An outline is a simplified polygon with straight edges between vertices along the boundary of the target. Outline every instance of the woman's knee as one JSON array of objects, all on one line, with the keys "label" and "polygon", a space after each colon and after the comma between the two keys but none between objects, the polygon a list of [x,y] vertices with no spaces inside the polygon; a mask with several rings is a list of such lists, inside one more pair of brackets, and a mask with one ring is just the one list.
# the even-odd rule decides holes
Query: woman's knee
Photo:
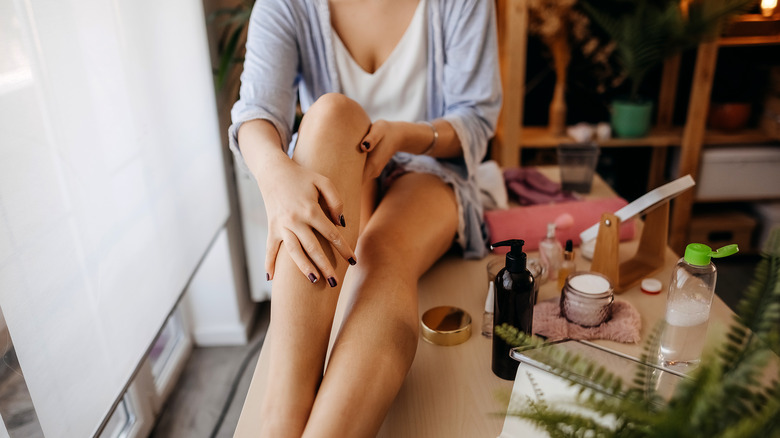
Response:
[{"label": "woman's knee", "polygon": [[328,138],[345,140],[337,143],[358,148],[359,142],[368,131],[371,123],[370,118],[360,104],[342,94],[336,93],[329,93],[322,96],[313,103],[304,116],[301,124],[299,140],[306,137],[324,135]]}]

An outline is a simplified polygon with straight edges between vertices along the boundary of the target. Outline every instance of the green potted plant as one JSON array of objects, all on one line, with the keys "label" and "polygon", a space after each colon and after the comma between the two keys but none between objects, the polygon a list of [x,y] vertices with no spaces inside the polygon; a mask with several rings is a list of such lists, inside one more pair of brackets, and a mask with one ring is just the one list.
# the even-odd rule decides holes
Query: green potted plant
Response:
[{"label": "green potted plant", "polygon": [[[508,413],[528,420],[555,437],[576,436],[623,437],[762,437],[776,438],[780,436],[780,370],[777,356],[780,352],[780,226],[773,231],[751,282],[738,306],[734,322],[728,332],[726,342],[713,354],[706,355],[689,379],[682,380],[667,403],[662,401],[644,367],[639,366],[633,382],[625,382],[600,366],[578,357],[573,358],[552,347],[544,360],[555,374],[568,379],[573,368],[585,369],[591,384],[603,389],[599,394],[580,390],[577,404],[600,417],[615,420],[608,422],[593,421],[593,417],[546,402],[540,388],[535,388],[539,399]],[[496,327],[496,334],[513,345],[535,347],[544,342],[507,326]],[[650,362],[658,349],[652,335],[645,347],[643,361]],[[585,384],[573,379],[572,384],[584,390]]]},{"label": "green potted plant", "polygon": [[244,51],[244,36],[255,0],[241,0],[232,7],[220,8],[208,15],[209,24],[215,23],[219,30],[217,45],[219,60],[218,66],[214,73],[216,89],[220,89],[225,85],[229,71],[235,64],[244,61],[240,56]]},{"label": "green potted plant", "polygon": [[721,27],[728,18],[745,10],[747,6],[753,4],[756,0],[695,0],[689,1],[665,0],[583,0],[583,7],[592,20],[600,26],[617,45],[616,53],[624,74],[630,82],[630,94],[626,97],[612,102],[612,128],[617,136],[629,138],[643,137],[648,132],[654,103],[639,94],[640,88],[648,73],[666,58],[697,45],[705,39],[716,37]]}]

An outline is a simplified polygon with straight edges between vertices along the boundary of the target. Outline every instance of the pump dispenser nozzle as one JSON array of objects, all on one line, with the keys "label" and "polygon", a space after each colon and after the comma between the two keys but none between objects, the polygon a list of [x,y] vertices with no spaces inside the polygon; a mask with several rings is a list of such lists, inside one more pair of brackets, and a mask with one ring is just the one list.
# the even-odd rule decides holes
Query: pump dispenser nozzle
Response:
[{"label": "pump dispenser nozzle", "polygon": [[492,244],[491,249],[502,246],[509,246],[510,250],[506,256],[506,262],[505,266],[508,271],[512,273],[520,273],[526,271],[526,263],[527,255],[522,250],[525,243],[524,240],[516,239],[511,239]]}]

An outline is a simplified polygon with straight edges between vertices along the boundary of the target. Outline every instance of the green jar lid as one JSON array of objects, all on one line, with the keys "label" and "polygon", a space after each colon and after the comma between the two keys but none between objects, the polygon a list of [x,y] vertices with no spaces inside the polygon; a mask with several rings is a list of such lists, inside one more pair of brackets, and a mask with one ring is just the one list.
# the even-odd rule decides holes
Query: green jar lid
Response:
[{"label": "green jar lid", "polygon": [[720,248],[714,251],[707,245],[698,243],[692,243],[687,245],[684,256],[684,260],[691,265],[700,266],[705,266],[709,264],[712,257],[717,258],[722,258],[734,254],[738,252],[738,246],[735,244],[728,245]]}]

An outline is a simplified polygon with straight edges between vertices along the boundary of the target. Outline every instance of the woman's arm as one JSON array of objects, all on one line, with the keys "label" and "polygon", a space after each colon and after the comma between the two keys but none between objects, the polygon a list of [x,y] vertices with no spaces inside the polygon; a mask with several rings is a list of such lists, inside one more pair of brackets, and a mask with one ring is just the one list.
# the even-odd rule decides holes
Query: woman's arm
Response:
[{"label": "woman's arm", "polygon": [[364,174],[364,180],[376,178],[393,155],[397,152],[405,152],[415,154],[423,154],[434,157],[443,158],[451,158],[461,156],[463,151],[459,139],[451,125],[446,120],[438,119],[428,123],[432,124],[379,120],[372,124],[371,128],[363,140],[362,145],[363,150],[369,153]]},{"label": "woman's arm", "polygon": [[463,157],[468,173],[473,174],[486,153],[487,143],[494,132],[501,104],[501,87],[499,74],[495,12],[493,2],[481,0],[464,0],[459,2],[441,3],[443,19],[441,44],[433,44],[444,52],[432,55],[443,60],[442,64],[435,63],[437,67],[442,68],[442,83],[436,84],[444,110],[440,117],[431,121],[438,137],[433,146],[434,132],[426,123],[393,122],[381,120],[375,122],[364,140],[364,149],[369,152],[365,178],[377,176],[392,155],[398,151],[427,155],[438,158],[450,158]]},{"label": "woman's arm", "polygon": [[[291,160],[281,148],[280,136],[272,124],[266,120],[250,120],[241,126],[238,135],[245,161],[258,183],[269,219],[266,261],[268,280],[273,277],[276,259],[280,246],[284,245],[303,274],[313,282],[321,279],[316,270],[326,278],[336,277],[335,270],[314,235],[300,230],[314,229],[322,236],[327,236],[332,245],[344,259],[354,263],[356,255],[336,225],[344,226],[343,202],[337,190],[327,178],[303,167]],[[324,208],[311,208],[320,205],[322,199]]]},{"label": "woman's arm", "polygon": [[240,98],[232,108],[231,115],[233,124],[230,128],[231,147],[240,159],[242,146],[238,140],[238,131],[242,124],[250,120],[261,119],[269,121],[277,131],[282,150],[286,151],[291,139],[297,93],[297,78],[300,70],[295,20],[290,9],[281,0],[258,0],[252,10],[247,38],[245,59],[241,76]]},{"label": "woman's arm", "polygon": [[[303,274],[314,282],[322,276],[329,277],[335,276],[335,269],[325,256],[321,246],[309,229],[328,237],[337,252],[346,260],[354,259],[354,253],[336,225],[342,225],[342,201],[337,191],[327,178],[300,166],[288,157],[286,150],[290,141],[299,69],[298,49],[294,16],[285,1],[261,0],[255,4],[250,21],[240,98],[232,110],[233,124],[230,129],[231,148],[254,176],[262,194],[269,220],[266,265],[269,280],[273,277],[276,257],[283,243]],[[324,208],[311,208],[319,206],[322,200]]]},{"label": "woman's arm", "polygon": [[494,134],[501,106],[501,84],[499,72],[495,2],[480,0],[463,0],[456,2],[441,2],[442,10],[442,37],[443,65],[441,91],[444,111],[441,119],[449,122],[461,143],[463,151],[463,158],[470,174],[474,174],[478,165],[485,156],[488,141]]}]

